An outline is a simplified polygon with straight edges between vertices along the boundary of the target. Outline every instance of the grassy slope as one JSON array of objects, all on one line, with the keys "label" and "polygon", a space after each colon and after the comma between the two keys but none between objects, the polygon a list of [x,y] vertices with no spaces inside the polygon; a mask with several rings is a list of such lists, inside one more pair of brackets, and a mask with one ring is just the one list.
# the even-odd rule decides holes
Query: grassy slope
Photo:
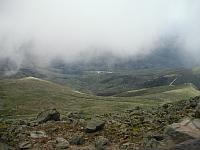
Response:
[{"label": "grassy slope", "polygon": [[[199,93],[199,92],[193,84],[188,83],[188,84],[175,85],[171,86],[161,86],[149,88],[145,88],[137,90],[133,90],[124,92],[116,95],[116,96],[125,97],[142,96],[154,94],[161,93],[163,93],[167,92],[172,93],[169,91],[176,91],[179,90],[180,92],[185,89],[186,89],[192,92],[191,94],[196,92]],[[177,92],[173,92],[175,93]]]},{"label": "grassy slope", "polygon": [[94,113],[92,112],[100,113],[122,110],[130,106],[134,106],[135,104],[134,102],[126,101],[122,99],[114,98],[99,97],[91,96],[77,92],[73,91],[67,87],[63,86],[50,82],[42,80],[39,80],[35,78],[22,78],[24,79],[12,80],[0,80],[0,114],[5,115],[19,115],[39,113],[37,112],[42,110],[40,109],[52,108],[56,108],[65,112],[69,111],[82,110],[88,113]]},{"label": "grassy slope", "polygon": [[[56,108],[63,113],[65,112],[72,111],[81,110],[89,114],[99,114],[111,112],[116,111],[122,111],[125,109],[131,108],[135,106],[142,106],[147,107],[162,104],[166,102],[175,101],[182,99],[186,99],[192,96],[200,95],[198,91],[194,87],[190,85],[183,85],[172,88],[174,89],[159,90],[163,88],[158,88],[156,92],[150,92],[151,90],[149,88],[147,93],[143,95],[139,95],[132,97],[100,97],[84,94],[79,93],[74,91],[67,87],[43,80],[40,80],[36,78],[22,78],[24,79],[12,80],[0,80],[0,113],[2,116],[7,115],[15,116],[18,115],[34,115],[43,109],[50,108]],[[152,90],[155,91],[155,89]]]},{"label": "grassy slope", "polygon": [[121,93],[115,96],[120,97],[130,97],[147,99],[162,102],[168,102],[175,101],[183,99],[188,99],[188,98],[200,95],[200,90],[199,92],[193,84],[181,84],[183,85],[169,86],[161,86],[157,87],[149,88],[142,89],[129,91]]}]

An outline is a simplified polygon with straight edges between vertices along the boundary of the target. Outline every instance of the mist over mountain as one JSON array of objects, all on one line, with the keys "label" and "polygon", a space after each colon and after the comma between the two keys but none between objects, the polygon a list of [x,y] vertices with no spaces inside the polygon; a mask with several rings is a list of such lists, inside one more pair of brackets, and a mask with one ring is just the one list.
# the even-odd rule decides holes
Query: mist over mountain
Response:
[{"label": "mist over mountain", "polygon": [[2,0],[0,3],[0,58],[2,69],[12,74],[21,68],[32,67],[58,67],[62,66],[74,70],[110,70],[120,68],[124,68],[128,69],[133,68],[149,68],[153,67],[157,68],[184,67],[197,65],[200,63],[198,58],[200,45],[198,34],[200,22],[199,19],[200,1],[176,0],[163,1],[157,0],[149,2],[144,0],[138,1],[134,0],[132,1],[110,0],[109,2],[105,0],[99,1],[88,0],[82,1],[66,1],[60,0],[56,1],[42,0],[24,0],[20,1],[14,0]]},{"label": "mist over mountain", "polygon": [[65,61],[61,59],[54,59],[49,66],[55,68],[63,70],[67,73],[71,73],[79,71],[97,71],[101,70],[110,71],[120,70],[141,69],[168,69],[183,68],[194,67],[198,65],[197,61],[191,58],[187,52],[183,53],[183,52],[176,44],[176,38],[171,38],[173,39],[165,39],[162,41],[160,41],[160,46],[156,48],[149,53],[144,55],[129,56],[125,57],[121,57],[109,52],[109,51],[101,53],[97,50],[96,54],[94,51],[81,54],[82,57],[78,61],[71,63],[65,63]]},{"label": "mist over mountain", "polygon": [[163,45],[157,48],[150,53],[145,55],[141,55],[126,57],[126,58],[118,56],[108,51],[100,53],[97,49],[96,53],[93,51],[89,51],[85,53],[80,54],[80,59],[73,62],[66,62],[62,57],[56,57],[49,62],[43,64],[33,55],[27,54],[21,62],[20,67],[12,58],[7,58],[1,59],[0,67],[1,71],[5,72],[6,75],[11,75],[17,73],[18,70],[22,68],[29,68],[36,69],[39,67],[49,68],[49,69],[53,68],[62,70],[63,73],[76,73],[82,71],[97,71],[101,70],[108,71],[122,70],[137,69],[166,69],[194,67],[198,65],[198,62],[193,59],[186,54],[187,53],[183,54],[181,50],[172,43],[167,42],[166,45]]}]

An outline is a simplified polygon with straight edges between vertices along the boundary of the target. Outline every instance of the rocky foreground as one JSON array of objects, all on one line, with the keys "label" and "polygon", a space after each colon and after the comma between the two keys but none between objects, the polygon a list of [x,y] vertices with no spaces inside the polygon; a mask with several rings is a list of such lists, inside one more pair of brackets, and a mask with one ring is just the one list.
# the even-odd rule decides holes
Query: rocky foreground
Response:
[{"label": "rocky foreground", "polygon": [[70,112],[67,114],[61,114],[55,109],[51,109],[43,111],[34,119],[21,120],[15,121],[2,119],[0,122],[0,149],[32,149],[39,150],[37,149],[54,150],[64,149],[79,150],[116,150],[153,150],[157,149],[182,150],[200,150],[200,97],[195,98],[174,103],[169,103],[157,108],[145,109],[138,107],[132,109],[126,110],[122,113],[116,114],[118,113],[107,114],[100,116],[95,116],[91,118],[87,117],[83,112]]}]

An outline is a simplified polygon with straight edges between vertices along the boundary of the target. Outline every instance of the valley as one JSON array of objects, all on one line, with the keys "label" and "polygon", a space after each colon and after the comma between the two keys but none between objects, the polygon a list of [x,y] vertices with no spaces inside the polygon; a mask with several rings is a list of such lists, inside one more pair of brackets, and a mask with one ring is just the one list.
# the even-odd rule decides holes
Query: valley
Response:
[{"label": "valley", "polygon": [[[106,147],[111,149],[146,148],[160,148],[160,149],[172,147],[187,139],[176,142],[174,140],[168,132],[167,127],[174,123],[177,123],[186,117],[193,118],[195,113],[195,108],[200,101],[199,82],[196,82],[200,76],[200,74],[197,68],[192,69],[160,70],[145,70],[129,71],[97,72],[93,72],[87,71],[74,74],[65,74],[58,70],[46,69],[32,69],[21,69],[18,73],[11,76],[1,76],[0,85],[0,135],[8,145],[14,147],[19,143],[18,147],[32,147],[37,149],[35,144],[32,143],[36,136],[45,136],[36,138],[37,143],[41,149],[47,147],[52,150],[57,147],[56,143],[50,145],[41,139],[49,141],[50,140],[54,141],[58,140],[58,135],[65,137],[68,141],[72,141],[75,137],[85,141],[79,145],[79,144],[71,142],[70,144],[60,142],[71,149],[84,148],[92,150],[99,147],[104,149]],[[104,129],[95,133],[87,133],[85,128],[92,118],[103,121],[105,125]],[[50,116],[46,116],[48,121],[41,124],[37,121],[40,114],[47,115],[52,112],[59,115],[58,121]],[[105,145],[98,145],[98,140],[105,140],[109,143]],[[57,128],[50,137],[49,129],[51,128]],[[45,135],[34,135],[36,131]],[[9,131],[15,126],[13,133]],[[22,132],[29,133],[23,136]],[[17,134],[20,138],[15,138]],[[17,129],[22,127],[19,132]],[[30,142],[24,141],[24,138]],[[94,147],[94,141],[97,142]],[[8,138],[6,141],[5,136]]]},{"label": "valley", "polygon": [[[28,115],[34,114],[43,109],[52,108],[56,108],[60,110],[64,113],[70,111],[82,111],[90,115],[94,113],[100,114],[112,112],[122,112],[123,110],[131,108],[136,106],[147,107],[159,106],[160,105],[171,102],[175,102],[181,100],[186,99],[200,95],[200,93],[195,85],[191,83],[184,83],[177,85],[170,86],[168,85],[171,80],[173,76],[168,76],[166,80],[161,79],[165,77],[155,78],[154,81],[158,80],[157,84],[162,86],[150,87],[155,85],[146,85],[147,82],[151,83],[150,79],[153,75],[146,74],[142,76],[140,74],[134,78],[133,75],[119,75],[115,74],[110,76],[106,74],[99,75],[93,74],[84,75],[84,80],[82,75],[79,76],[75,75],[73,76],[70,84],[66,83],[68,79],[60,85],[59,82],[66,80],[64,77],[57,78],[48,77],[47,80],[34,77],[24,77],[16,79],[3,79],[0,81],[1,115],[4,116],[15,116],[24,114]],[[103,91],[103,88],[105,91],[104,96],[98,96],[100,92],[96,93],[93,93],[94,90]],[[112,90],[116,90],[111,96],[107,96],[105,93],[107,93]],[[147,88],[138,88],[143,85]],[[124,86],[123,90],[119,90],[123,86]],[[93,90],[89,91],[90,88],[94,88]],[[77,83],[71,86],[73,82]],[[85,84],[90,84],[90,87],[89,87]],[[142,78],[138,81],[137,78]],[[87,94],[83,92],[88,91]],[[53,81],[49,81],[50,78]],[[146,78],[147,81],[143,80]]]}]

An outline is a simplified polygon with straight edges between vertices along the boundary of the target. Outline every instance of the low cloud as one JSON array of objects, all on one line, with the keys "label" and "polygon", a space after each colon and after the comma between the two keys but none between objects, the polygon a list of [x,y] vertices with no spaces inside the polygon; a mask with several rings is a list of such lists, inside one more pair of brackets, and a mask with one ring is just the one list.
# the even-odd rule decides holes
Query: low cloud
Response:
[{"label": "low cloud", "polygon": [[161,39],[173,37],[177,37],[177,46],[184,54],[188,54],[192,59],[198,62],[198,58],[200,45],[199,37],[200,33],[200,1],[196,0],[154,0],[150,1],[144,0],[92,0],[20,0],[0,0],[0,59],[10,58],[18,67],[29,62],[30,58],[40,65],[45,65],[55,58],[61,58],[67,63],[83,60],[89,60],[99,55],[105,54],[111,54],[118,58],[124,59],[129,58],[136,59],[138,55],[143,56],[150,54],[155,49],[160,46]]}]

